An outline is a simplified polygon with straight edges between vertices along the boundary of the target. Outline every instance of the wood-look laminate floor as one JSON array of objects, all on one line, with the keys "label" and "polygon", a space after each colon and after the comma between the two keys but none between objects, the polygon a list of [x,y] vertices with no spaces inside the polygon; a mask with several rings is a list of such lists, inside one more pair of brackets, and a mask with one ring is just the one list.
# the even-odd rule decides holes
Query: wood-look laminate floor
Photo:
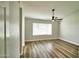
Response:
[{"label": "wood-look laminate floor", "polygon": [[43,41],[36,41],[30,42],[26,42],[26,46],[25,44],[24,48],[22,52],[22,56],[25,58],[77,58],[78,56],[78,46],[71,44],[61,40],[45,40]]}]

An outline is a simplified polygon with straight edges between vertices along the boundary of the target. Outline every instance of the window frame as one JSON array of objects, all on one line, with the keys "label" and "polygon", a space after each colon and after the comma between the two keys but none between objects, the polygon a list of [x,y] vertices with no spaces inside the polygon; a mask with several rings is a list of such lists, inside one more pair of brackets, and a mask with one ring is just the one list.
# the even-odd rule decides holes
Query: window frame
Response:
[{"label": "window frame", "polygon": [[[43,23],[39,22],[33,22],[32,25],[32,36],[42,36],[46,35],[44,36],[51,35],[53,34],[52,31],[52,23],[45,23],[41,22]],[[33,28],[34,24],[38,24],[40,27],[40,24],[45,25],[45,24],[48,25],[46,24],[50,25],[51,29],[49,30],[52,32],[49,33],[48,33],[44,34],[46,33],[34,35]]]}]

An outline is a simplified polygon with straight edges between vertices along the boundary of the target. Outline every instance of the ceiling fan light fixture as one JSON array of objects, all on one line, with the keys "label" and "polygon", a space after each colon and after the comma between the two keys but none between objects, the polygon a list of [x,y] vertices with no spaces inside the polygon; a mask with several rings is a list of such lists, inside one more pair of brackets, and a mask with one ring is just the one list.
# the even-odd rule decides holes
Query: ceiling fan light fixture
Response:
[{"label": "ceiling fan light fixture", "polygon": [[52,20],[54,20],[54,16],[52,16]]},{"label": "ceiling fan light fixture", "polygon": [[55,12],[54,14],[55,9],[52,9],[53,16],[52,17],[53,22],[54,21],[59,20],[63,20],[61,19],[57,19],[59,18],[54,16]]}]

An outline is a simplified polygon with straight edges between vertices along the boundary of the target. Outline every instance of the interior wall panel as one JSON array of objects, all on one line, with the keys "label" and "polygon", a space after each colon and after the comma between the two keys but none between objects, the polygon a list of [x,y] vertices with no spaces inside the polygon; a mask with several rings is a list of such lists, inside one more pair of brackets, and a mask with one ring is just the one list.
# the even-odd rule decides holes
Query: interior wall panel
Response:
[{"label": "interior wall panel", "polygon": [[15,2],[11,1],[9,3],[9,15],[10,29],[10,33],[9,46],[9,50],[8,54],[9,52],[9,57],[14,58],[19,57],[20,50],[20,46],[19,43],[20,45],[19,36],[19,2],[17,2],[13,1]]},{"label": "interior wall panel", "polygon": [[0,7],[0,57],[4,57],[4,8],[2,7]]}]

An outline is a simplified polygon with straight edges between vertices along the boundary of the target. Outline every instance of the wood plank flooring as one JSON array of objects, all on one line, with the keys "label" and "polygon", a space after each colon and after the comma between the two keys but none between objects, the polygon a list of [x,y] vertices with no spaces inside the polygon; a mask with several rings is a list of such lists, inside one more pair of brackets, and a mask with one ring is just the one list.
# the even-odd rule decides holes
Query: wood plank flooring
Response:
[{"label": "wood plank flooring", "polygon": [[78,56],[78,49],[79,47],[77,46],[64,41],[58,39],[56,40],[50,40],[38,41],[26,42],[26,45],[25,45],[21,55],[20,57],[29,58],[77,58]]}]

